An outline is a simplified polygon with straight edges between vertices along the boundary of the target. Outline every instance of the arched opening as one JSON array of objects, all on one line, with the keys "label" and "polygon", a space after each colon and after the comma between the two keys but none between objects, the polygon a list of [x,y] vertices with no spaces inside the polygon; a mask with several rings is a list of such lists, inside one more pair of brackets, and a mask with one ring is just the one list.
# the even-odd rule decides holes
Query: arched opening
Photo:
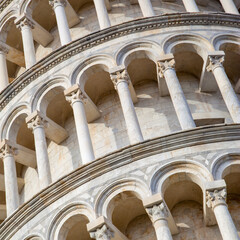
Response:
[{"label": "arched opening", "polygon": [[238,232],[239,236],[240,236],[240,216],[239,218],[240,210],[240,188],[239,184],[240,178],[240,165],[232,163],[232,164],[223,170],[222,176],[226,183],[227,187],[227,200],[228,208],[233,220]]},{"label": "arched opening", "polygon": [[113,224],[127,237],[131,240],[144,239],[152,239],[152,240],[156,239],[155,231],[152,225],[151,221],[146,213],[141,200],[138,195],[134,192],[130,191],[126,191],[118,194],[109,202],[108,209],[108,218],[111,219]]},{"label": "arched opening", "polygon": [[83,88],[86,93],[97,107],[98,111],[102,114],[100,118],[90,123],[89,126],[90,133],[92,137],[92,141],[96,158],[102,156],[107,153],[114,151],[125,146],[129,145],[129,141],[126,128],[120,101],[117,92],[114,88],[114,85],[110,78],[109,70],[109,66],[105,65],[101,63],[97,63],[92,66],[88,67],[81,75],[80,84]]},{"label": "arched opening", "polygon": [[188,239],[191,235],[191,239],[211,239],[212,236],[221,239],[221,236],[219,231],[218,226],[209,227],[205,227],[203,216],[203,193],[197,177],[191,173],[179,172],[181,173],[176,173],[168,177],[164,182],[162,186],[162,192],[164,199],[170,210],[175,222],[177,225],[179,230],[179,234],[173,236],[173,240]]},{"label": "arched opening", "polygon": [[58,240],[80,240],[78,239],[85,240],[89,240],[91,239],[86,226],[89,221],[87,217],[79,214],[80,215],[75,215],[71,217],[64,223],[59,232],[59,236]]}]

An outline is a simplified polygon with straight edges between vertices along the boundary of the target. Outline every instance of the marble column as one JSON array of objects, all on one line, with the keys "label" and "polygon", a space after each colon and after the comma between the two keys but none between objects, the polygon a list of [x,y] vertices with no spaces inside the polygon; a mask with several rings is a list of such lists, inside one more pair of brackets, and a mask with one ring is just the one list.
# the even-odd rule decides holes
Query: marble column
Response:
[{"label": "marble column", "polygon": [[158,62],[159,73],[161,78],[165,78],[166,83],[174,106],[178,119],[182,129],[184,130],[189,129],[197,127],[196,126],[186,99],[182,89],[175,71],[175,61],[172,57],[168,57],[164,59],[163,59]]},{"label": "marble column", "polygon": [[110,74],[110,76],[115,88],[117,91],[119,96],[122,109],[126,124],[129,138],[131,144],[133,144],[138,143],[143,141],[143,137],[135,110],[131,96],[130,91],[128,86],[130,82],[130,79],[128,74],[126,70],[119,70],[121,71],[114,72]]},{"label": "marble column", "polygon": [[160,203],[155,205],[151,207],[146,208],[146,210],[152,222],[155,229],[156,235],[158,240],[172,240],[172,236],[168,225],[168,221],[167,219],[169,215],[168,210],[164,202],[162,202]]},{"label": "marble column", "polygon": [[100,29],[104,29],[110,27],[111,25],[108,14],[107,9],[105,4],[105,0],[94,0],[95,7],[99,23],[100,27]]},{"label": "marble column", "polygon": [[49,0],[49,3],[52,7],[55,13],[58,29],[61,45],[65,45],[71,42],[72,41],[69,28],[67,19],[65,11],[66,1],[67,0]]},{"label": "marble column", "polygon": [[15,163],[14,156],[16,152],[16,148],[15,150],[6,140],[1,143],[0,150],[0,158],[4,159],[3,160],[4,170],[5,194],[6,198],[7,218],[8,217],[19,207],[19,197],[17,181],[16,165]]},{"label": "marble column", "polygon": [[138,0],[142,13],[144,17],[150,17],[155,15],[152,5],[151,0]]},{"label": "marble column", "polygon": [[90,232],[90,237],[97,240],[109,240],[113,239],[114,235],[114,234],[111,230],[111,229],[105,224],[99,228],[97,228],[94,232]]},{"label": "marble column", "polygon": [[40,188],[43,189],[47,187],[51,184],[52,180],[51,176],[49,160],[48,155],[46,139],[44,125],[47,124],[43,117],[41,116],[39,112],[35,112],[26,119],[27,124],[29,129],[33,130],[34,138],[36,155],[37,163],[37,167],[38,171]]},{"label": "marble column", "polygon": [[199,10],[197,5],[195,1],[196,0],[182,0],[185,8],[187,12],[199,12]]},{"label": "marble column", "polygon": [[226,13],[235,14],[239,14],[239,12],[233,0],[220,0],[221,3],[223,8]]},{"label": "marble column", "polygon": [[90,135],[85,111],[84,102],[86,101],[86,97],[84,93],[81,90],[78,85],[75,85],[69,89],[65,91],[66,100],[70,102],[73,109],[74,116],[77,135],[83,165],[93,161],[95,159],[94,152]]},{"label": "marble column", "polygon": [[0,43],[0,75],[1,73],[0,78],[0,92],[4,90],[8,85],[9,83],[7,67],[6,60],[6,54],[8,53],[8,49]]},{"label": "marble column", "polygon": [[36,62],[36,57],[35,52],[34,41],[32,33],[32,29],[34,28],[34,24],[33,23],[30,19],[25,16],[24,17],[16,22],[17,27],[20,29],[22,35],[23,47],[24,51],[25,63],[27,69],[34,65]]},{"label": "marble column", "polygon": [[210,63],[207,68],[208,71],[212,71],[216,80],[218,86],[229,112],[235,124],[236,123],[240,123],[240,103],[236,94],[228,77],[222,64],[224,61],[224,57],[225,56],[216,54],[217,55],[213,55],[209,56]]},{"label": "marble column", "polygon": [[226,202],[226,198],[227,194],[226,193],[226,189],[217,189],[219,190],[207,191],[206,194],[206,202],[208,207],[212,209],[215,215],[218,225],[220,231],[222,236],[223,240],[239,240],[238,234],[228,209]]}]

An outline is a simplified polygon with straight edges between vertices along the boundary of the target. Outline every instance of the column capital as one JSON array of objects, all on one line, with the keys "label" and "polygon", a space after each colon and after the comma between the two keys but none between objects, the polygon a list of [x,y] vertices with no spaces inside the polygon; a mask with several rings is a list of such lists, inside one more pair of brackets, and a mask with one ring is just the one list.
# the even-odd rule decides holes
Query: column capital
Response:
[{"label": "column capital", "polygon": [[98,240],[111,240],[114,235],[114,232],[109,228],[108,227],[105,223],[103,226],[97,229],[93,232],[90,232],[90,237],[95,239]]},{"label": "column capital", "polygon": [[166,55],[157,61],[158,71],[160,75],[161,78],[165,77],[164,76],[164,72],[169,69],[174,69],[175,67],[175,62],[173,54],[168,54]]},{"label": "column capital", "polygon": [[47,122],[44,117],[39,113],[41,112],[35,111],[26,118],[26,122],[29,129],[33,130],[38,127],[40,127],[44,128]]},{"label": "column capital", "polygon": [[71,105],[77,101],[80,101],[84,103],[85,102],[87,98],[85,93],[81,90],[79,85],[77,84],[74,85],[68,89],[64,91],[64,96],[65,94],[66,99]]},{"label": "column capital", "polygon": [[66,7],[67,3],[67,1],[65,0],[49,0],[49,3],[50,5],[53,9],[57,7],[57,6],[61,6]]},{"label": "column capital", "polygon": [[5,157],[9,156],[13,156],[17,154],[16,151],[18,150],[12,145],[14,144],[11,144],[9,140],[3,140],[0,144],[0,158],[4,159]]},{"label": "column capital", "polygon": [[159,220],[163,220],[161,219],[167,220],[167,219],[169,216],[169,212],[167,208],[165,203],[163,202],[160,203],[155,205],[151,207],[147,207],[146,210],[146,211],[151,219],[153,223],[154,223]]},{"label": "column capital", "polygon": [[110,76],[111,80],[113,83],[116,90],[117,90],[117,85],[121,82],[127,82],[129,86],[130,82],[130,78],[126,69],[121,69],[119,70],[110,72]]},{"label": "column capital", "polygon": [[206,203],[208,207],[214,209],[216,206],[221,205],[226,205],[226,199],[227,195],[226,188],[222,188],[224,189],[219,189],[206,191]]},{"label": "column capital", "polygon": [[222,63],[224,62],[225,53],[223,51],[219,51],[215,53],[211,53],[208,55],[209,61],[209,65],[207,66],[207,70],[208,72],[213,71],[214,71],[214,69],[218,67],[222,67]]},{"label": "column capital", "polygon": [[21,16],[14,21],[16,25],[17,29],[18,28],[21,32],[25,26],[26,28],[26,26],[31,28],[32,30],[34,27],[34,23],[31,19],[31,18],[25,15],[23,15]]}]

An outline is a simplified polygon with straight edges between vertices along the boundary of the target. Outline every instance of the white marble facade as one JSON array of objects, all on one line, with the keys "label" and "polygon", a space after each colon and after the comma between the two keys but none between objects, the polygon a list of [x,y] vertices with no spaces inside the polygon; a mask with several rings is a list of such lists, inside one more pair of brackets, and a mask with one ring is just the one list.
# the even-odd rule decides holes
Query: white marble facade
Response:
[{"label": "white marble facade", "polygon": [[36,240],[115,239],[172,240],[209,239],[238,240],[240,235],[239,201],[240,159],[240,72],[239,68],[240,54],[239,15],[240,1],[166,0],[98,0],[91,1],[73,0],[29,0],[9,1],[5,0],[0,3],[0,132],[1,136],[0,147],[0,240]]}]

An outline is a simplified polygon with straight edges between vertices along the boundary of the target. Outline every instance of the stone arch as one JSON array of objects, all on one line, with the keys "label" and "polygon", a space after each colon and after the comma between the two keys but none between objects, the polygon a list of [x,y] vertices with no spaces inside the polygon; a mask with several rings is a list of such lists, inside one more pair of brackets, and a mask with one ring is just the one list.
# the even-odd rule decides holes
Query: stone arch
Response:
[{"label": "stone arch", "polygon": [[[46,82],[39,88],[37,90],[33,96],[32,97],[30,103],[32,112],[36,110],[37,110],[45,114],[46,114],[46,112],[48,104],[54,96],[52,94],[51,96],[47,96],[48,93],[53,90],[57,88],[56,93],[61,90],[63,91],[69,87],[70,87],[70,85],[67,77],[65,76],[55,76],[55,77]],[[46,97],[46,99],[43,98]]]},{"label": "stone arch", "polygon": [[84,61],[79,65],[75,68],[71,75],[71,83],[74,84],[76,83],[79,84],[82,91],[86,93],[92,101],[96,104],[102,95],[114,90],[113,82],[112,84],[109,73],[110,69],[115,68],[116,64],[114,60],[111,56],[107,55],[97,55],[89,58]]},{"label": "stone arch", "polygon": [[[200,35],[186,34],[182,34],[180,35],[173,35],[169,37],[163,42],[162,46],[164,53],[168,54],[169,53],[173,53],[173,55],[176,51],[176,46],[182,45],[182,49],[184,49],[187,45],[188,47],[188,51],[194,52],[196,53],[204,59],[205,58],[208,51],[214,51],[214,48],[210,42],[205,38]],[[192,46],[191,48],[189,47]]]},{"label": "stone arch", "polygon": [[236,172],[240,172],[240,168],[236,168],[237,164],[240,167],[240,152],[235,152],[237,153],[228,153],[217,157],[213,162],[211,166],[211,171],[214,179],[217,180],[223,179],[225,176],[231,172],[236,173]]},{"label": "stone arch", "polygon": [[[204,187],[204,182],[207,181],[212,181],[213,179],[212,175],[211,174],[202,164],[194,162],[189,160],[183,160],[185,161],[178,160],[180,161],[174,161],[176,162],[166,164],[157,170],[153,175],[151,179],[151,185],[150,183],[152,193],[155,194],[159,192],[160,193],[161,193],[163,197],[166,190],[170,185],[178,180],[187,180],[192,182],[199,186],[203,191]],[[174,174],[176,176],[181,174],[181,178],[173,180],[168,180],[171,178],[173,179]]]},{"label": "stone arch", "polygon": [[24,238],[24,240],[44,240],[44,239],[42,235],[38,233],[31,233],[31,234]]},{"label": "stone arch", "polygon": [[0,30],[1,32],[8,27],[7,26],[7,25],[9,21],[13,19],[13,20],[17,18],[18,14],[16,10],[11,10],[7,12],[0,20]]},{"label": "stone arch", "polygon": [[141,180],[137,179],[133,178],[135,179],[122,179],[114,182],[102,191],[101,192],[97,198],[96,202],[95,203],[95,211],[98,217],[102,215],[106,217],[110,217],[110,213],[108,210],[108,206],[111,200],[118,194],[122,192],[129,191],[130,191],[134,192],[139,199],[143,199],[151,194],[148,187],[146,183]]},{"label": "stone arch", "polygon": [[238,45],[240,45],[240,37],[239,35],[227,34],[219,34],[215,36],[214,36],[211,42],[214,47],[214,49],[218,51],[219,49],[220,51],[221,46],[226,43],[230,43]]},{"label": "stone arch", "polygon": [[129,235],[136,234],[136,230],[135,226],[140,224],[143,222],[147,225],[141,226],[145,229],[144,232],[149,230],[154,237],[154,233],[155,234],[150,220],[146,213],[145,209],[143,205],[142,200],[151,194],[145,182],[141,180],[133,178],[135,179],[122,179],[115,182],[102,191],[97,200],[95,206],[95,211],[98,216],[102,215],[109,219],[123,234]]},{"label": "stone arch", "polygon": [[91,221],[95,219],[95,214],[91,207],[88,204],[80,202],[76,202],[70,204],[66,206],[55,216],[51,222],[48,232],[47,239],[50,240],[64,240],[70,228],[74,225],[76,221],[74,218],[75,217],[80,215],[87,219],[87,221]]},{"label": "stone arch", "polygon": [[94,71],[92,71],[92,69],[93,66],[99,66],[98,70],[110,71],[108,70],[117,66],[115,61],[110,55],[102,54],[103,55],[98,55],[92,56],[86,59],[79,64],[75,67],[71,74],[70,79],[72,85],[76,83],[80,84],[80,85],[82,88],[83,89],[89,74]]},{"label": "stone arch", "polygon": [[[24,121],[25,121],[25,117],[30,114],[30,111],[28,103],[21,103],[17,106],[6,116],[4,121],[3,122],[1,130],[1,139],[7,139],[15,141],[16,141],[18,131],[20,127],[21,122]],[[19,117],[22,120],[20,121],[19,122]],[[10,138],[11,135],[11,139]]]},{"label": "stone arch", "polygon": [[159,59],[162,50],[158,44],[154,42],[145,40],[146,41],[135,41],[127,44],[120,48],[117,52],[115,57],[117,64],[118,65],[127,67],[134,57],[135,58],[147,58],[155,62]]}]

